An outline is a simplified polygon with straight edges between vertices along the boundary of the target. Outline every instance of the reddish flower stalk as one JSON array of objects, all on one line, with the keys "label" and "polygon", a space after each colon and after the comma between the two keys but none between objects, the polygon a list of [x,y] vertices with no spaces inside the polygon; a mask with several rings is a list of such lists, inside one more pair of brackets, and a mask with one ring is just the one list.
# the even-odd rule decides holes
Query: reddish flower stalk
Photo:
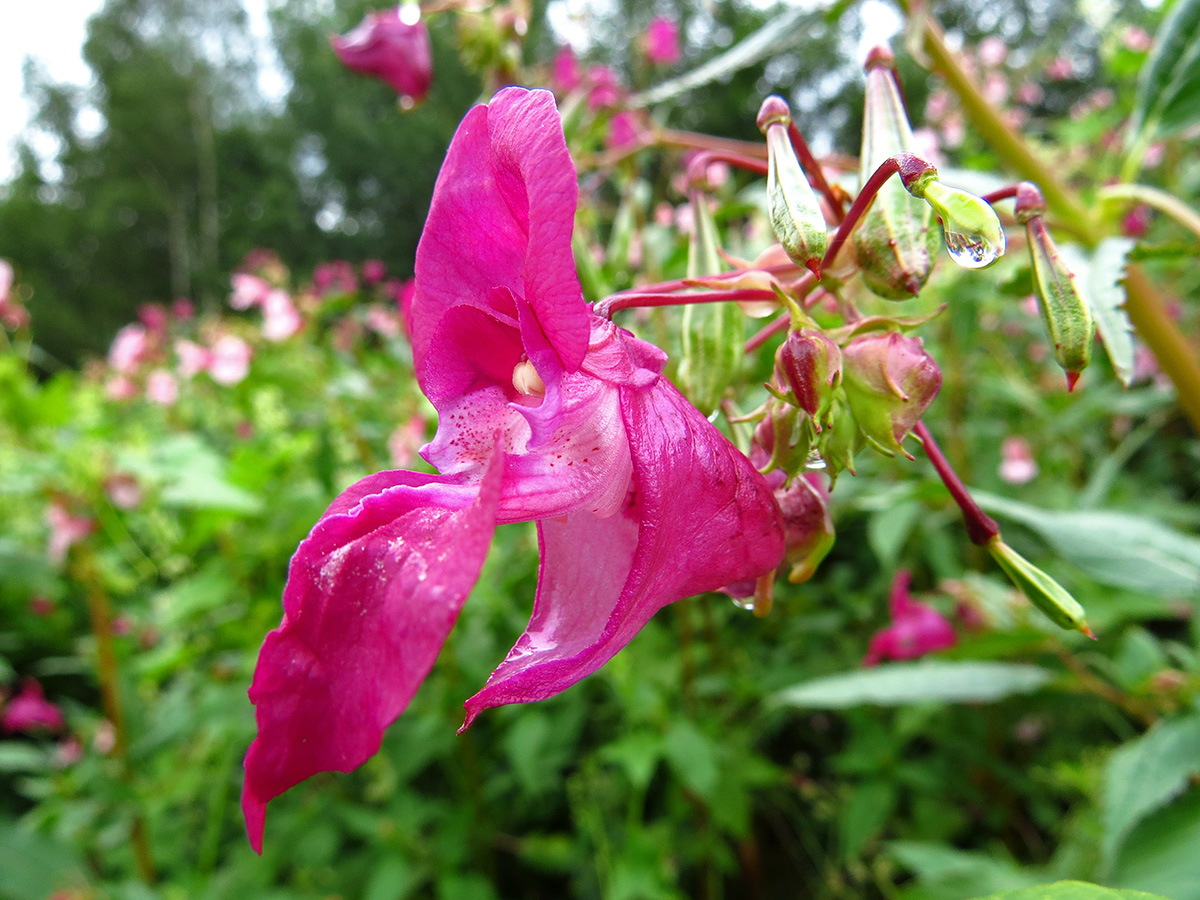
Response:
[{"label": "reddish flower stalk", "polygon": [[715,162],[724,162],[748,172],[764,177],[768,171],[767,161],[740,153],[717,150],[705,150],[695,156],[688,166],[688,180],[694,183],[704,178],[708,165]]},{"label": "reddish flower stalk", "polygon": [[831,211],[839,224],[844,218],[845,212],[841,196],[835,191],[824,176],[823,170],[794,121],[788,125],[788,134],[793,148],[812,186],[823,195]]},{"label": "reddish flower stalk", "polygon": [[997,523],[980,508],[946,458],[923,422],[918,422],[913,428],[913,432],[921,441],[925,451],[937,472],[962,512],[966,529],[972,542],[980,546],[985,546],[1001,533]]},{"label": "reddish flower stalk", "polygon": [[824,272],[836,258],[837,254],[871,204],[880,188],[893,174],[900,172],[903,179],[908,183],[923,172],[932,168],[930,164],[914,154],[905,152],[889,158],[879,166],[863,186],[832,239],[820,266]]},{"label": "reddish flower stalk", "polygon": [[749,354],[756,350],[773,336],[787,331],[791,321],[791,312],[785,312],[767,326],[748,339],[745,345],[744,352]]},{"label": "reddish flower stalk", "polygon": [[712,291],[701,293],[674,294],[668,293],[642,293],[630,292],[606,298],[595,305],[594,312],[602,318],[611,319],[614,313],[628,308],[644,308],[717,302],[774,300],[777,296],[772,291],[756,289],[734,289],[736,290]]}]

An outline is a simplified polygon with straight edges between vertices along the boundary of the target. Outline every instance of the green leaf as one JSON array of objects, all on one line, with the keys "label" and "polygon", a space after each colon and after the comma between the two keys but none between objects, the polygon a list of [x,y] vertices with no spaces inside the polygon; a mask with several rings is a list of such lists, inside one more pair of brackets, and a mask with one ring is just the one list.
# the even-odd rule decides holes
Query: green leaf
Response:
[{"label": "green leaf", "polygon": [[984,661],[949,661],[927,660],[913,663],[898,663],[815,679],[787,689],[776,695],[776,702],[784,705],[813,708],[839,709],[865,704],[895,706],[924,702],[985,702],[998,700],[1010,695],[1033,692],[1051,680],[1052,672],[1035,666]]},{"label": "green leaf", "polygon": [[1104,346],[1118,378],[1127,386],[1132,382],[1134,368],[1134,349],[1132,337],[1132,326],[1125,308],[1126,294],[1122,284],[1127,258],[1135,243],[1131,238],[1111,237],[1105,239],[1089,252],[1076,245],[1066,245],[1060,248],[1063,259],[1074,275],[1080,293],[1091,311]]},{"label": "green leaf", "polygon": [[1106,869],[1111,867],[1126,836],[1140,821],[1184,792],[1193,776],[1200,773],[1200,715],[1159,722],[1143,736],[1120,747],[1110,756],[1104,772],[1103,799],[1104,830],[1102,851]]},{"label": "green leaf", "polygon": [[1147,143],[1156,135],[1168,135],[1182,130],[1200,118],[1200,0],[1177,0],[1160,29],[1150,56],[1141,72],[1129,132],[1135,144]]},{"label": "green leaf", "polygon": [[1165,895],[1173,900],[1200,900],[1200,827],[1200,790],[1192,790],[1177,801],[1156,812],[1134,828],[1121,849],[1114,870],[1107,880],[1111,883]]},{"label": "green leaf", "polygon": [[875,780],[855,786],[845,804],[840,811],[838,821],[839,839],[843,860],[850,860],[858,857],[869,842],[880,834],[892,816],[897,800],[897,788],[891,781]]},{"label": "green leaf", "polygon": [[48,763],[47,754],[34,745],[23,741],[1,741],[0,746],[0,772],[25,772],[40,771],[47,768]]},{"label": "green leaf", "polygon": [[984,492],[973,492],[977,502],[988,512],[1029,527],[1044,539],[1060,554],[1097,581],[1114,586],[1132,588],[1149,593],[1200,594],[1200,538],[1177,531],[1148,518],[1117,511],[1086,511],[1072,512],[1050,511]]},{"label": "green leaf", "polygon": [[73,850],[39,834],[29,832],[7,821],[0,821],[0,896],[0,900],[41,900],[52,895],[55,890],[71,885],[84,885],[86,881],[80,861]]},{"label": "green leaf", "polygon": [[887,850],[903,866],[914,873],[923,886],[940,888],[935,895],[961,897],[1030,886],[1042,880],[1044,876],[1037,871],[1020,868],[1010,860],[992,853],[966,851],[943,845],[916,841],[894,841],[887,844]]},{"label": "green leaf", "polygon": [[192,509],[219,510],[252,515],[263,510],[262,500],[250,492],[227,481],[225,460],[197,436],[188,434],[167,438],[155,446],[148,459],[129,455],[122,461],[123,466],[147,481],[162,485],[161,497],[162,505]]},{"label": "green leaf", "polygon": [[1135,890],[1112,889],[1078,881],[1062,881],[1054,883],[1023,888],[990,895],[978,900],[1167,900],[1165,898]]}]

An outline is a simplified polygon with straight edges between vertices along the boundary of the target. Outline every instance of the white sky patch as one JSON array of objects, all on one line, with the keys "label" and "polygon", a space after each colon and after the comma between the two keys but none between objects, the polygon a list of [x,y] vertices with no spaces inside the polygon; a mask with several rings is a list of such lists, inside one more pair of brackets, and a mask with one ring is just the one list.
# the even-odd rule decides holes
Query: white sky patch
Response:
[{"label": "white sky patch", "polygon": [[0,14],[0,182],[8,181],[15,166],[14,140],[24,130],[32,112],[22,93],[22,67],[26,57],[32,57],[46,69],[54,80],[83,85],[90,83],[91,74],[81,55],[86,33],[86,19],[101,8],[103,0],[44,0],[28,5],[12,0],[3,0],[3,10]]}]

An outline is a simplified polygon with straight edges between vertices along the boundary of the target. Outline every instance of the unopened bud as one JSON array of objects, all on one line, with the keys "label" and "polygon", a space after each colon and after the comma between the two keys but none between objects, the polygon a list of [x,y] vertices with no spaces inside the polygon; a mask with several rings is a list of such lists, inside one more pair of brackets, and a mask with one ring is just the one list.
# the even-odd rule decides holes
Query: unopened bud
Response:
[{"label": "unopened bud", "polygon": [[821,475],[806,473],[795,476],[786,488],[776,491],[784,527],[785,553],[784,562],[792,567],[787,577],[791,583],[800,583],[808,580],[832,547],[835,539],[834,528],[828,505],[829,495],[821,484]]},{"label": "unopened bud", "polygon": [[828,246],[828,232],[817,198],[802,169],[789,139],[790,110],[782,98],[772,95],[764,100],[756,122],[768,141],[768,182],[767,189],[769,213],[774,233],[791,259],[820,276],[820,263]]},{"label": "unopened bud", "polygon": [[783,382],[795,394],[797,405],[808,413],[819,431],[818,414],[831,403],[832,389],[840,383],[842,364],[840,348],[822,332],[812,327],[790,333],[776,354],[777,368]]},{"label": "unopened bud", "polygon": [[916,424],[940,390],[942,377],[937,364],[924,349],[922,339],[891,332],[858,336],[843,349],[843,383],[851,411],[864,438],[882,452],[892,456],[897,451],[904,452],[900,442]]},{"label": "unopened bud", "polygon": [[[939,238],[928,206],[910,196],[894,178],[883,184],[854,234],[853,244],[865,283],[870,290],[886,299],[905,300],[917,294],[928,278],[935,260]],[[913,149],[913,136],[893,68],[893,56],[886,46],[877,46],[868,54],[862,147],[860,155],[860,186],[865,184],[878,167],[895,154]]]},{"label": "unopened bud", "polygon": [[933,209],[942,223],[948,254],[962,268],[974,269],[983,268],[995,262],[1005,251],[1006,239],[1002,224],[993,208],[980,197],[965,191],[942,184],[935,176],[922,178],[907,186],[914,196],[923,198]]},{"label": "unopened bud", "polygon": [[1086,622],[1084,609],[1061,585],[1046,573],[1032,564],[1000,539],[998,534],[987,543],[987,548],[999,566],[1032,604],[1040,610],[1056,624],[1065,629],[1078,631],[1090,637],[1095,636]]},{"label": "unopened bud", "polygon": [[1073,389],[1080,375],[1090,362],[1095,330],[1095,325],[1090,309],[1079,291],[1073,275],[1067,267],[1051,237],[1042,217],[1044,202],[1036,186],[1024,182],[1017,191],[1016,214],[1019,221],[1025,224],[1040,315],[1048,338],[1054,349],[1055,359],[1067,375],[1069,389]]}]

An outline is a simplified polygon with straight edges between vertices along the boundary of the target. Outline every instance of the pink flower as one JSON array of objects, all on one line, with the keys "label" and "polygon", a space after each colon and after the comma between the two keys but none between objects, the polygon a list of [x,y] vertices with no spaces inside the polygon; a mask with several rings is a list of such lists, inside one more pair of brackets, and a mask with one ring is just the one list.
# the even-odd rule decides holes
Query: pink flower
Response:
[{"label": "pink flower", "polygon": [[261,305],[272,290],[270,283],[257,276],[239,272],[231,275],[231,283],[233,291],[229,299],[230,306],[237,310],[246,310],[254,306]]},{"label": "pink flower", "polygon": [[587,72],[587,78],[589,89],[587,101],[588,108],[593,111],[614,106],[620,103],[624,94],[618,77],[612,69],[606,66],[594,66]]},{"label": "pink flower", "polygon": [[7,302],[9,298],[14,280],[14,271],[10,263],[0,258],[0,303]]},{"label": "pink flower", "polygon": [[608,125],[608,132],[606,138],[606,146],[611,149],[618,149],[628,147],[637,144],[641,130],[639,126],[637,117],[634,113],[627,111],[622,111],[613,115]]},{"label": "pink flower", "polygon": [[651,65],[671,66],[677,63],[681,57],[679,26],[675,21],[669,18],[658,16],[649,23],[645,36],[645,46],[646,58]]},{"label": "pink flower", "polygon": [[1001,479],[1011,484],[1018,485],[1030,482],[1037,476],[1039,469],[1037,464],[1033,457],[1028,441],[1020,437],[1008,437],[1003,440],[1001,447],[1002,460],[998,470]]},{"label": "pink flower", "polygon": [[124,375],[132,374],[145,359],[148,353],[147,329],[141,324],[131,324],[125,326],[117,332],[108,352],[108,361],[114,371]]},{"label": "pink flower", "polygon": [[164,369],[156,369],[148,375],[146,385],[146,396],[152,402],[164,406],[171,406],[177,401],[179,392],[178,383],[174,375]]},{"label": "pink flower", "polygon": [[379,12],[368,13],[362,22],[345,36],[330,36],[330,42],[341,61],[356,72],[378,78],[392,87],[400,96],[402,104],[410,107],[422,101],[428,93],[432,82],[432,54],[429,35],[416,4],[408,4]]},{"label": "pink flower", "polygon": [[145,303],[138,307],[138,318],[149,332],[164,332],[168,323],[168,312],[161,304]]},{"label": "pink flower", "polygon": [[15,330],[22,327],[28,323],[29,319],[28,311],[13,296],[12,287],[14,279],[14,272],[12,267],[7,261],[0,259],[0,323],[7,328]]},{"label": "pink flower", "polygon": [[893,582],[889,601],[892,623],[872,637],[867,654],[863,661],[863,666],[874,666],[884,659],[901,660],[913,659],[953,646],[957,639],[953,628],[943,616],[931,607],[913,600],[907,591],[911,575],[906,569],[897,572]]},{"label": "pink flower", "polygon": [[628,643],[658,609],[682,597],[770,572],[784,555],[780,514],[764,478],[661,374],[666,355],[591,311],[583,301],[570,247],[578,188],[552,94],[510,87],[467,114],[449,147],[418,249],[411,322],[415,374],[422,389],[439,413],[439,430],[421,454],[440,474],[386,471],[365,478],[336,499],[293,555],[283,599],[284,621],[264,642],[250,691],[260,732],[247,753],[243,807],[252,844],[260,849],[267,801],[318,771],[353,769],[377,751],[385,728],[402,712],[430,669],[483,563],[496,524],[537,521],[542,567],[530,625],[481,691],[466,702],[466,728],[485,708],[552,697],[597,669]]},{"label": "pink flower", "polygon": [[262,329],[263,336],[268,340],[275,342],[285,340],[299,331],[303,323],[301,316],[287,292],[281,289],[272,289],[263,301],[263,311],[264,317]]},{"label": "pink flower", "polygon": [[0,717],[0,725],[6,733],[27,732],[40,730],[59,731],[66,725],[62,712],[56,705],[45,700],[43,691],[39,683],[30,677],[23,681],[21,691],[7,702]]},{"label": "pink flower", "polygon": [[187,339],[178,339],[173,346],[178,360],[177,370],[179,375],[185,379],[189,379],[210,367],[212,360],[212,353],[207,349]]},{"label": "pink flower", "polygon": [[364,261],[362,268],[362,276],[364,283],[368,286],[373,286],[383,281],[387,273],[386,265],[380,260],[373,259]]},{"label": "pink flower", "polygon": [[993,35],[984,38],[979,44],[978,53],[980,62],[986,67],[994,68],[1000,66],[1007,58],[1008,48],[1004,41]]},{"label": "pink flower", "polygon": [[247,376],[253,349],[243,340],[233,335],[222,335],[213,344],[208,371],[213,380],[222,385],[231,385],[239,383]]},{"label": "pink flower", "polygon": [[1153,37],[1145,30],[1136,26],[1131,26],[1125,30],[1122,36],[1122,41],[1125,47],[1134,52],[1148,52],[1153,44]]},{"label": "pink flower", "polygon": [[566,94],[580,86],[583,80],[583,75],[578,61],[571,47],[567,46],[560,49],[556,54],[552,62],[551,77],[551,85],[558,94]]},{"label": "pink flower", "polygon": [[425,443],[426,427],[426,421],[419,415],[396,427],[390,435],[387,442],[390,457],[393,464],[398,467],[406,466],[411,464],[420,448]]},{"label": "pink flower", "polygon": [[181,297],[173,301],[171,307],[171,312],[174,318],[182,322],[190,321],[194,317],[195,309],[193,302],[189,298]]},{"label": "pink flower", "polygon": [[87,537],[94,530],[94,522],[89,518],[73,515],[69,509],[59,501],[54,501],[46,508],[44,519],[50,530],[47,545],[47,557],[53,564],[60,564],[65,560],[70,547]]},{"label": "pink flower", "polygon": [[391,310],[379,305],[372,305],[368,310],[366,316],[366,326],[383,337],[396,337],[400,335],[402,328],[401,322],[398,312]]},{"label": "pink flower", "polygon": [[312,283],[313,292],[321,298],[336,294],[347,294],[354,293],[358,287],[356,278],[351,264],[344,260],[337,260],[318,265],[314,271]]},{"label": "pink flower", "polygon": [[1053,81],[1062,81],[1073,77],[1075,72],[1073,61],[1065,57],[1058,57],[1051,61],[1047,66],[1045,71],[1048,78]]},{"label": "pink flower", "polygon": [[108,379],[105,383],[106,394],[113,400],[128,400],[136,396],[138,390],[136,382],[124,375],[117,375]]},{"label": "pink flower", "polygon": [[104,489],[113,505],[122,510],[130,510],[139,506],[142,500],[142,490],[137,480],[133,475],[118,472],[107,477],[104,483]]}]

